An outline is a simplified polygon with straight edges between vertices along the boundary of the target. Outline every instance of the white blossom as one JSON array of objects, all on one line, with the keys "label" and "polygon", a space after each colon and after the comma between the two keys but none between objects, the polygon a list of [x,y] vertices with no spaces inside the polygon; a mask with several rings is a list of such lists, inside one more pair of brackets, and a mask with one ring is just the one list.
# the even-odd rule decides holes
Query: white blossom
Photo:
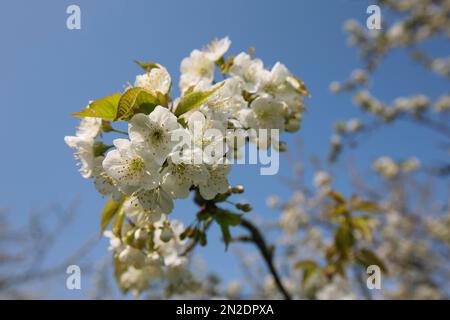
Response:
[{"label": "white blossom", "polygon": [[209,176],[208,170],[204,164],[198,164],[184,163],[182,162],[178,164],[170,162],[167,167],[163,170],[162,175],[162,185],[165,190],[175,199],[186,198],[189,196],[191,186],[206,182]]},{"label": "white blossom", "polygon": [[284,124],[283,105],[277,101],[271,98],[260,97],[251,102],[250,109],[242,110],[240,113],[240,119],[244,126],[248,128],[261,129],[275,129],[284,130]]},{"label": "white blossom", "polygon": [[159,106],[157,106],[148,116],[144,114],[137,114],[130,120],[129,127],[129,135],[134,147],[137,151],[139,153],[153,158],[158,165],[162,165],[172,151],[176,143],[172,138],[181,127],[177,120],[176,116],[166,108]]},{"label": "white blossom", "polygon": [[227,177],[230,171],[230,165],[222,164],[217,164],[215,165],[209,165],[207,166],[209,177],[205,182],[199,183],[199,190],[201,195],[204,199],[209,200],[213,199],[217,194],[227,192],[229,185]]},{"label": "white blossom", "polygon": [[100,132],[102,123],[102,120],[97,118],[88,117],[82,119],[77,129],[76,136],[66,136],[64,139],[68,146],[75,150],[74,155],[77,160],[80,167],[79,170],[83,178],[91,178],[93,173],[95,164],[95,152],[94,147],[95,143],[95,139]]},{"label": "white blossom", "polygon": [[153,158],[147,153],[138,154],[129,140],[123,139],[117,139],[113,141],[116,148],[115,150],[109,151],[103,162],[103,166],[107,175],[116,181],[119,189],[125,194],[130,195],[134,192],[141,189],[153,189],[157,187],[159,183],[159,179],[158,168]]},{"label": "white blossom", "polygon": [[209,44],[207,46],[204,50],[207,58],[214,62],[220,59],[228,50],[231,44],[230,38],[226,37],[225,38],[219,39],[215,39]]},{"label": "white blossom", "polygon": [[193,86],[208,84],[212,83],[214,75],[214,62],[209,59],[208,54],[199,50],[195,50],[191,52],[189,57],[183,59],[181,63],[180,70],[181,74],[180,79],[180,91],[185,92],[189,88]]},{"label": "white blossom", "polygon": [[170,75],[166,69],[162,66],[158,65],[158,67],[153,68],[148,72],[144,74],[137,76],[135,82],[135,87],[141,87],[146,89],[156,96],[158,92],[162,94],[166,94],[169,92],[171,85],[171,79]]},{"label": "white blossom", "polygon": [[381,157],[375,161],[373,165],[373,169],[382,175],[388,178],[392,178],[398,175],[399,171],[399,167],[398,166],[391,158],[387,157]]},{"label": "white blossom", "polygon": [[332,180],[330,175],[325,171],[318,171],[315,173],[314,180],[314,184],[318,189],[325,188],[329,188]]},{"label": "white blossom", "polygon": [[233,61],[233,64],[230,69],[230,75],[239,77],[242,80],[244,89],[245,90],[251,93],[253,93],[257,91],[262,80],[263,74],[269,72],[263,68],[263,62],[259,59],[253,59],[246,53],[242,52],[235,57]]},{"label": "white blossom", "polygon": [[75,150],[74,153],[75,158],[79,161],[78,164],[81,168],[79,170],[83,178],[91,178],[94,168],[94,161],[95,157],[94,150],[94,139],[90,137],[80,136],[66,136],[65,141],[68,146]]},{"label": "white blossom", "polygon": [[154,211],[162,211],[162,213],[170,213],[173,209],[173,200],[169,193],[161,186],[153,189],[147,189],[143,188],[135,192],[130,199],[131,199],[131,206],[142,206],[145,210]]}]

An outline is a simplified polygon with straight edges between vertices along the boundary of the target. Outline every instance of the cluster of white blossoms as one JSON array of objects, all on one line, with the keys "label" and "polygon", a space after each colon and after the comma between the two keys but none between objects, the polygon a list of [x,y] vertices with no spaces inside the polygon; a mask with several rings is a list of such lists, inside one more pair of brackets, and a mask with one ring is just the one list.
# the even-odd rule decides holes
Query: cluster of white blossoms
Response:
[{"label": "cluster of white blossoms", "polygon": [[356,118],[352,118],[347,121],[337,121],[335,124],[335,131],[340,134],[355,133],[363,129],[363,124],[360,120]]},{"label": "cluster of white blossoms", "polygon": [[420,167],[420,163],[418,159],[414,157],[409,158],[403,161],[397,162],[392,159],[392,158],[384,156],[385,157],[381,157],[374,161],[372,166],[375,171],[387,179],[391,179],[397,177],[400,173],[404,173],[414,171]]},{"label": "cluster of white blossoms", "polygon": [[448,95],[443,95],[435,100],[434,102],[430,100],[430,98],[422,94],[405,97],[398,97],[389,105],[381,102],[370,94],[368,91],[360,91],[354,95],[354,101],[360,108],[369,113],[378,117],[387,122],[394,120],[396,118],[406,116],[420,117],[428,112],[441,113],[448,112],[450,109],[450,99]]},{"label": "cluster of white blossoms", "polygon": [[[110,238],[112,250],[120,272],[119,281],[124,289],[140,292],[146,288],[150,279],[167,274],[167,268],[178,268],[187,262],[182,253],[186,244],[180,237],[184,227],[177,222],[168,220],[168,216],[173,210],[175,199],[187,198],[194,189],[205,200],[211,200],[229,190],[228,176],[231,168],[231,161],[239,156],[239,150],[250,142],[263,149],[272,147],[279,150],[279,134],[285,131],[294,132],[299,129],[304,108],[303,99],[308,93],[302,81],[297,78],[279,61],[270,70],[265,68],[262,61],[244,52],[234,56],[224,57],[231,43],[228,38],[214,41],[202,50],[195,50],[181,62],[180,97],[174,100],[170,95],[172,81],[168,71],[161,65],[155,63],[137,62],[147,72],[137,76],[134,85],[128,87],[124,93],[113,95],[93,102],[84,110],[73,115],[82,117],[81,123],[75,136],[65,138],[66,143],[75,150],[75,157],[79,160],[81,173],[84,178],[92,178],[97,189],[104,196],[111,195],[110,208],[105,208],[102,224],[113,220],[112,232],[107,230],[105,235]],[[125,137],[113,140],[112,145],[107,145],[100,141],[104,132],[123,133]],[[124,133],[111,125],[116,121],[128,121],[128,130]],[[214,78],[218,68],[225,79],[217,83]]]},{"label": "cluster of white blossoms", "polygon": [[[368,90],[363,89],[356,92],[353,97],[353,102],[363,111],[374,118],[376,122],[366,125],[361,119],[353,118],[346,121],[336,121],[334,125],[335,133],[331,140],[331,153],[334,157],[341,152],[343,144],[343,139],[355,137],[356,134],[373,129],[375,125],[388,124],[401,119],[407,119],[414,122],[432,121],[437,127],[445,125],[443,120],[441,125],[437,117],[445,117],[450,110],[450,96],[446,94],[441,95],[433,101],[427,96],[422,94],[400,97],[397,98],[390,103],[384,103],[372,95]],[[350,80],[341,84],[336,82],[330,85],[332,91],[336,92],[356,89],[356,83]],[[449,134],[444,128],[444,134]]]}]

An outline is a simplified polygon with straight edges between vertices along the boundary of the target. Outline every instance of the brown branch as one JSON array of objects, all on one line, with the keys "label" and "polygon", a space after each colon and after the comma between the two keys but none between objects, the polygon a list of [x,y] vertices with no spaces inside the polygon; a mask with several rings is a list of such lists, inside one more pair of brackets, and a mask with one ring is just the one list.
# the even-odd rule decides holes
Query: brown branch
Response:
[{"label": "brown branch", "polygon": [[272,250],[270,250],[265,241],[264,238],[258,228],[249,221],[243,218],[242,219],[241,226],[246,229],[250,232],[250,238],[246,238],[246,240],[250,240],[256,245],[260,252],[269,270],[275,281],[277,287],[283,296],[287,300],[291,300],[292,298],[285,288],[282,283],[279,275],[274,265],[273,260],[273,254]]},{"label": "brown branch", "polygon": [[[233,240],[236,241],[253,242],[259,250],[269,270],[275,281],[276,285],[285,300],[292,300],[292,298],[283,285],[273,262],[273,251],[267,245],[259,229],[249,221],[241,217],[241,226],[249,231],[250,235],[247,237],[242,237]],[[207,212],[213,216],[219,210],[223,210],[216,206],[215,200],[205,200],[196,189],[196,192],[194,198],[194,202],[201,208],[201,212]],[[188,246],[186,250],[182,255],[186,255],[196,247],[198,240],[194,239]],[[205,227],[205,231],[209,227],[209,223]]]},{"label": "brown branch", "polygon": [[[192,239],[185,249],[180,255],[182,256],[186,256],[196,247],[199,242],[200,239],[198,237],[193,239]],[[207,222],[203,225],[202,232],[206,232],[211,224],[212,220],[211,220]]]}]

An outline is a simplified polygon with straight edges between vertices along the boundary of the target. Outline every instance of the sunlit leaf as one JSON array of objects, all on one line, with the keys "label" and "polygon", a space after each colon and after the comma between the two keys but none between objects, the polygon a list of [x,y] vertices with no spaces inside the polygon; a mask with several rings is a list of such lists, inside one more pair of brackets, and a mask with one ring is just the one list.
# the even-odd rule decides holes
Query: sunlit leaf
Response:
[{"label": "sunlit leaf", "polygon": [[353,227],[361,233],[365,240],[371,241],[372,237],[372,229],[370,226],[368,217],[361,216],[363,217],[356,217],[351,219],[351,223]]},{"label": "sunlit leaf", "polygon": [[123,294],[125,294],[128,292],[128,288],[122,286],[123,281],[122,283],[121,278],[124,271],[125,273],[126,268],[122,262],[121,262],[117,256],[115,256],[113,257],[114,267],[114,277],[119,287]]},{"label": "sunlit leaf", "polygon": [[355,239],[353,233],[351,229],[348,225],[344,224],[345,225],[340,226],[338,230],[336,231],[335,236],[335,245],[336,247],[343,256],[347,256],[349,250],[353,245],[355,241]]},{"label": "sunlit leaf", "polygon": [[157,63],[151,62],[147,62],[135,60],[133,61],[143,69],[148,72],[152,69],[157,68],[159,68],[159,65]]},{"label": "sunlit leaf", "polygon": [[122,202],[116,212],[114,220],[112,224],[112,231],[114,235],[120,238],[122,235],[122,228],[125,216],[125,210],[123,210],[123,202]]},{"label": "sunlit leaf", "polygon": [[223,83],[210,91],[198,91],[189,93],[184,95],[180,100],[175,111],[175,115],[178,117],[183,114],[189,111],[194,109],[202,104],[213,94],[222,87],[224,83]]},{"label": "sunlit leaf", "polygon": [[294,264],[294,268],[302,270],[303,272],[302,286],[304,287],[311,276],[319,270],[319,267],[315,261],[309,260],[302,260]]},{"label": "sunlit leaf", "polygon": [[365,201],[360,199],[354,198],[350,201],[350,207],[352,211],[356,211],[373,212],[379,212],[383,210],[375,203],[370,201]]},{"label": "sunlit leaf", "polygon": [[148,114],[154,110],[159,103],[158,98],[153,95],[145,89],[140,87],[135,87],[127,90],[122,96],[118,104],[117,114],[115,120],[128,120],[132,118],[135,114],[139,113],[143,113]]},{"label": "sunlit leaf", "polygon": [[101,232],[103,233],[106,229],[109,223],[122,205],[123,201],[115,202],[111,197],[106,203],[102,211],[101,218]]},{"label": "sunlit leaf", "polygon": [[106,120],[115,120],[117,112],[119,101],[121,97],[120,93],[115,93],[115,94],[105,97],[95,101],[91,102],[87,108],[81,111],[72,114],[73,116],[82,117],[91,117],[100,118]]},{"label": "sunlit leaf", "polygon": [[341,204],[345,204],[345,198],[338,192],[334,191],[330,191],[329,193],[328,191],[328,195],[332,198],[338,203]]}]

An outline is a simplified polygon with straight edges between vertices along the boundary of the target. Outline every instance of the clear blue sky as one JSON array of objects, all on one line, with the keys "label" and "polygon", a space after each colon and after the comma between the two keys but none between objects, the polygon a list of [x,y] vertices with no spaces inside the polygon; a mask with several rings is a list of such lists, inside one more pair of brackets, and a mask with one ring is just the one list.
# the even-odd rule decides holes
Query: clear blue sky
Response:
[{"label": "clear blue sky", "polygon": [[[304,155],[326,156],[333,121],[360,115],[347,96],[334,96],[327,91],[330,81],[345,79],[351,70],[359,65],[356,50],[347,47],[341,24],[351,16],[364,23],[369,2],[361,0],[281,1],[234,0],[228,1],[195,0],[189,1],[124,1],[110,0],[80,1],[2,1],[0,13],[0,96],[2,151],[0,161],[0,205],[13,209],[11,219],[18,224],[24,223],[29,210],[46,207],[50,203],[69,204],[76,196],[81,200],[74,225],[67,230],[49,258],[49,263],[56,263],[98,231],[100,211],[105,200],[96,193],[91,183],[81,178],[76,169],[71,150],[64,144],[63,137],[74,133],[77,120],[68,115],[84,107],[87,102],[120,90],[127,81],[132,81],[140,70],[132,63],[133,59],[156,61],[166,66],[178,83],[179,62],[193,49],[201,47],[215,37],[229,36],[232,41],[231,54],[256,47],[256,54],[269,66],[278,61],[283,62],[308,85],[313,97],[307,101],[308,109],[301,132],[284,139],[292,145],[296,138],[302,138]],[[425,92],[434,97],[448,89],[445,82],[416,66],[403,54],[392,54],[375,80],[376,94],[388,101],[396,96]],[[366,146],[358,150],[358,163],[363,167],[377,156],[384,154],[402,158],[416,154],[424,161],[442,158],[431,141],[433,137],[427,130],[412,130],[408,125],[400,125],[365,140]],[[290,173],[287,162],[283,160],[279,176],[259,176],[257,167],[235,167],[230,182],[245,184],[247,191],[244,197],[252,203],[257,213],[269,218],[279,214],[265,208],[265,198],[275,192],[287,198],[288,192],[279,178]],[[225,253],[217,230],[212,231],[208,248],[198,250],[208,263],[209,268],[223,275],[225,280],[242,275],[232,253]],[[82,14],[82,29],[71,31],[66,28],[66,7],[71,4],[80,5]],[[188,222],[194,217],[194,207],[187,201],[178,201],[174,215]],[[77,298],[84,294],[64,291],[64,274],[49,293],[51,297]],[[94,257],[105,257],[107,244],[104,239],[95,249]],[[443,55],[447,53],[438,47],[433,49]],[[346,191],[346,180],[338,183]],[[89,289],[90,282],[84,281],[84,288]],[[337,171],[346,167],[343,161]]]}]

